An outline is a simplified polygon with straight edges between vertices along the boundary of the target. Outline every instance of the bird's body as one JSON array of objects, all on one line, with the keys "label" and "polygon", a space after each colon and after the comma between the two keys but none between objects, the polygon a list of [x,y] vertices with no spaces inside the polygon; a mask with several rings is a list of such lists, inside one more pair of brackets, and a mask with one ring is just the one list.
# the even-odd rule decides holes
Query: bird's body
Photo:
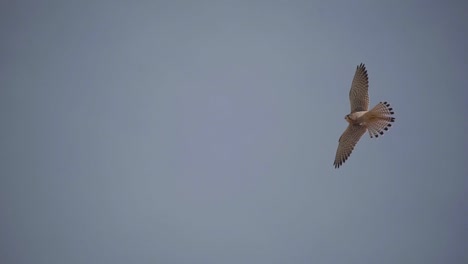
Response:
[{"label": "bird's body", "polygon": [[367,111],[359,111],[357,112],[351,113],[345,117],[346,121],[348,121],[349,124],[361,124],[367,120],[364,117],[365,114],[369,112]]},{"label": "bird's body", "polygon": [[368,131],[371,138],[380,136],[391,127],[391,123],[395,121],[393,110],[387,102],[381,102],[369,111],[368,108],[369,103],[368,88],[368,78],[366,69],[364,64],[360,64],[357,68],[352,84],[349,95],[351,107],[351,113],[345,116],[345,119],[349,124],[346,130],[344,131],[339,140],[339,144],[334,163],[335,168],[339,167],[345,162],[352,152],[355,146],[364,133]]}]

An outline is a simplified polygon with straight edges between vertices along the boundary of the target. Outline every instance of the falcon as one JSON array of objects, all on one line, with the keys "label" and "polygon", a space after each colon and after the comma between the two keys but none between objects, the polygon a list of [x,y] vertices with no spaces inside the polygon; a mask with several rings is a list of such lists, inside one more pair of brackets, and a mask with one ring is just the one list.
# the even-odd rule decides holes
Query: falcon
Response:
[{"label": "falcon", "polygon": [[343,118],[348,122],[348,126],[339,139],[339,143],[336,154],[334,164],[335,168],[339,168],[348,159],[357,143],[367,130],[371,138],[377,138],[390,128],[395,120],[393,110],[388,102],[380,102],[370,110],[368,110],[369,105],[368,84],[368,75],[364,64],[362,62],[356,69],[356,70],[349,94],[351,110],[350,114],[347,115]]}]

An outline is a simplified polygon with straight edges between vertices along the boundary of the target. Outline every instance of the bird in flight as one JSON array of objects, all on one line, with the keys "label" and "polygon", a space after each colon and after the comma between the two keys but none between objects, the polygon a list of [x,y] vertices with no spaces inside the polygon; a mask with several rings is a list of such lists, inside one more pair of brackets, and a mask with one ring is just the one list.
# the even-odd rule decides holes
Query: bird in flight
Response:
[{"label": "bird in flight", "polygon": [[355,146],[366,131],[367,130],[371,138],[377,138],[390,128],[395,119],[393,110],[388,102],[380,102],[370,110],[368,110],[369,105],[368,86],[368,78],[367,71],[364,64],[361,63],[356,70],[349,94],[351,109],[350,114],[346,115],[345,119],[349,124],[348,126],[339,139],[339,142],[334,163],[335,168],[339,168],[348,158],[351,154]]}]

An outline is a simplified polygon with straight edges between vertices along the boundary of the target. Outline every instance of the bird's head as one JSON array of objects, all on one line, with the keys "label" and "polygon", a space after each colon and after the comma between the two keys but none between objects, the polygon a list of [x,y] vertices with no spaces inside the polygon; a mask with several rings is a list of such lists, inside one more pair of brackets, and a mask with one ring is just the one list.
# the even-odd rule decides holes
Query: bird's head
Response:
[{"label": "bird's head", "polygon": [[351,119],[349,114],[345,116],[344,119],[349,123],[351,123],[352,119]]}]

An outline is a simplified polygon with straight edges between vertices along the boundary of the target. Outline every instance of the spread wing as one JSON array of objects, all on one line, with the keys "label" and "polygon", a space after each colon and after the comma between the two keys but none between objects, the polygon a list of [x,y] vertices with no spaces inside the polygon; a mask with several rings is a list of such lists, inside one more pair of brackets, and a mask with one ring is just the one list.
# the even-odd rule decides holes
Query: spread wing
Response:
[{"label": "spread wing", "polygon": [[348,158],[352,152],[355,146],[362,136],[366,131],[366,127],[359,125],[352,125],[350,124],[340,137],[335,159],[334,164],[335,168],[339,168]]},{"label": "spread wing", "polygon": [[358,111],[367,111],[369,103],[368,88],[368,78],[367,71],[364,64],[361,63],[357,68],[355,74],[351,87],[349,94],[350,103],[351,107],[351,113]]}]

